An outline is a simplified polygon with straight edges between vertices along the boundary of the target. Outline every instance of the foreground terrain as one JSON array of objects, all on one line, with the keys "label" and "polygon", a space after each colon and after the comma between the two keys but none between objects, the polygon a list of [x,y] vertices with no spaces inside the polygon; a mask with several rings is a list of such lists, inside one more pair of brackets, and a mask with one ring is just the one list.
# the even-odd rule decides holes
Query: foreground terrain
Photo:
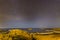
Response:
[{"label": "foreground terrain", "polygon": [[[46,31],[34,32],[29,32],[25,30],[15,28],[14,30],[14,28],[12,29],[7,30],[1,29],[0,30],[0,40],[60,40],[60,28],[49,29],[45,30],[47,29],[41,29]],[[33,28],[28,28],[29,31],[33,30],[31,29]]]}]

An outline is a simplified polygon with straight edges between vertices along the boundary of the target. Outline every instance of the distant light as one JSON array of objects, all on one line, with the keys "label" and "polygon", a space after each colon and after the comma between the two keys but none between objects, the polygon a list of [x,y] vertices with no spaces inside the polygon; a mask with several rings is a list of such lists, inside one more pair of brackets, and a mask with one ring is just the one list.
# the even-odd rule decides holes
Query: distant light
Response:
[{"label": "distant light", "polygon": [[28,28],[28,30],[32,30],[32,28]]}]

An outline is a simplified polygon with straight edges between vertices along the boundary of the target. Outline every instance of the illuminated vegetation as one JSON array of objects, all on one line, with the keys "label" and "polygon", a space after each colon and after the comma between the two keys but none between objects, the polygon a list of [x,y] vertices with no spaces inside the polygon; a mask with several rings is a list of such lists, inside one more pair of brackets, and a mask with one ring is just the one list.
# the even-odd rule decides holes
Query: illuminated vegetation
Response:
[{"label": "illuminated vegetation", "polygon": [[[9,29],[11,30],[7,30],[5,33],[2,29],[0,32],[0,40],[60,40],[60,31],[57,31],[57,29],[54,29],[50,32],[42,32],[38,33],[40,32],[30,33],[28,31],[17,29]],[[31,30],[33,29],[28,29]]]}]

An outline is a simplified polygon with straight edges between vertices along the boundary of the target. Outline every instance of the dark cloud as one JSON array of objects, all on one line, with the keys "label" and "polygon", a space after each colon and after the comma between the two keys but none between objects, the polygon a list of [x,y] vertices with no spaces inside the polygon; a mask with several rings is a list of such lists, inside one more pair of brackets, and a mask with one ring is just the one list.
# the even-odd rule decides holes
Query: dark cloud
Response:
[{"label": "dark cloud", "polygon": [[[31,26],[36,27],[36,26],[41,27],[45,27],[43,26],[47,27],[48,26],[49,27],[60,26],[60,20],[59,22],[60,18],[60,10],[59,12],[60,8],[60,1],[58,0],[0,0],[0,23],[4,26],[9,26],[7,27],[14,26],[20,26],[26,25],[24,27],[28,26],[27,27],[29,26],[30,28]],[[22,25],[22,24],[23,24],[24,25]]]}]

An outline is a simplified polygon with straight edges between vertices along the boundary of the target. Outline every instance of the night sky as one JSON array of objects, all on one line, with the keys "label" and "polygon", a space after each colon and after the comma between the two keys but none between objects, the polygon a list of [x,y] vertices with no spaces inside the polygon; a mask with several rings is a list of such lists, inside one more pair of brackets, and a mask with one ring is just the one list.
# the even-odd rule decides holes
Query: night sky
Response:
[{"label": "night sky", "polygon": [[0,0],[0,27],[5,28],[5,27],[8,28],[14,28],[12,27],[20,28],[32,28],[30,27],[35,28],[49,28],[53,27],[51,28],[56,27],[60,27],[60,0]]}]

